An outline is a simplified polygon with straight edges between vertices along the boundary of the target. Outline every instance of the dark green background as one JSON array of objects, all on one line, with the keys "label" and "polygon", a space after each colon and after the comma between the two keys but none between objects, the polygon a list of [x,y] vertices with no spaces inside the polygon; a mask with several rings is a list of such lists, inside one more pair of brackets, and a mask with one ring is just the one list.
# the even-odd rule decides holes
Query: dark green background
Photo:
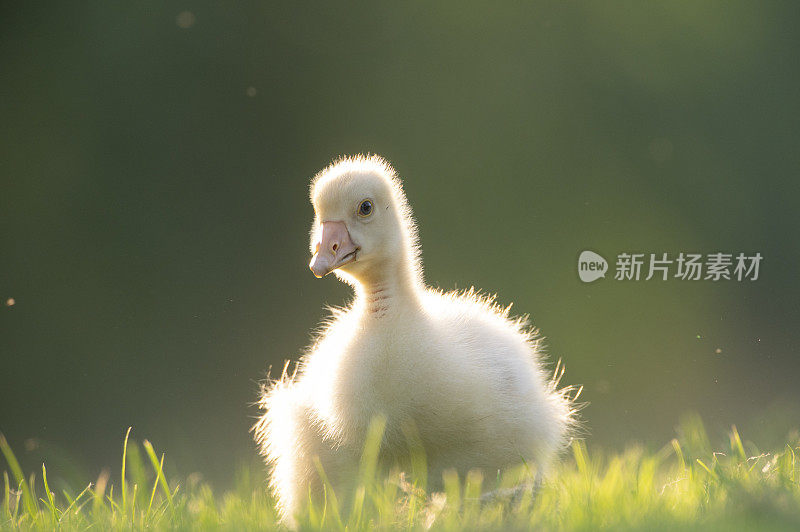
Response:
[{"label": "dark green background", "polygon": [[[333,278],[316,281],[308,270],[307,236],[313,212],[307,200],[308,179],[337,155],[372,151],[388,157],[401,175],[419,223],[427,280],[444,288],[482,287],[531,317],[547,338],[549,352],[567,364],[564,382],[585,384],[587,438],[593,445],[618,446],[629,440],[664,444],[684,411],[699,411],[715,431],[737,422],[746,437],[762,442],[800,425],[799,293],[800,9],[794,2],[295,3],[190,2],[3,3],[0,9],[0,298],[17,301],[0,309],[0,428],[32,468],[43,454],[93,478],[102,466],[117,466],[125,427],[168,452],[168,464],[226,482],[238,462],[257,463],[248,430],[257,411],[250,406],[268,366],[299,355],[328,304],[343,304],[350,292]],[[577,279],[576,258],[586,248],[612,259],[620,252],[760,252],[764,257],[758,282],[619,282],[609,278],[586,286]],[[181,29],[175,19],[186,9],[194,15],[194,25]]]}]

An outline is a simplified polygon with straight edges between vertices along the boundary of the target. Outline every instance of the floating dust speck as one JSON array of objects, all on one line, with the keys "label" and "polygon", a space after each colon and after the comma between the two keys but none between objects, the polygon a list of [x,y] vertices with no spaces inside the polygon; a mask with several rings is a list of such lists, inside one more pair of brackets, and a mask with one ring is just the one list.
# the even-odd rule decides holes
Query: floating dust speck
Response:
[{"label": "floating dust speck", "polygon": [[663,163],[671,159],[674,151],[673,143],[668,138],[654,138],[649,145],[648,150],[652,158],[659,163]]},{"label": "floating dust speck", "polygon": [[257,90],[255,87],[251,86],[248,86],[246,90],[246,95],[251,98],[256,96],[257,94]]},{"label": "floating dust speck", "polygon": [[176,16],[176,22],[177,26],[183,29],[187,29],[192,27],[196,21],[195,15],[189,11],[183,11]]},{"label": "floating dust speck", "polygon": [[5,305],[8,307],[11,307],[15,305],[16,302],[14,298],[9,298],[5,301]]},{"label": "floating dust speck", "polygon": [[716,348],[715,351],[716,354],[718,355],[722,353],[722,349],[720,348]]}]

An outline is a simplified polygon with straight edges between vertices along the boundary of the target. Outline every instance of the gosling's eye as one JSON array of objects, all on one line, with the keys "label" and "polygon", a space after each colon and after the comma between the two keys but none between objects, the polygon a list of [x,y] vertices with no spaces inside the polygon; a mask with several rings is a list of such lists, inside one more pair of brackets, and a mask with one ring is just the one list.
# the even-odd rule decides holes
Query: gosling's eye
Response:
[{"label": "gosling's eye", "polygon": [[358,215],[362,217],[367,217],[371,215],[373,211],[373,203],[369,200],[364,200],[359,206]]}]

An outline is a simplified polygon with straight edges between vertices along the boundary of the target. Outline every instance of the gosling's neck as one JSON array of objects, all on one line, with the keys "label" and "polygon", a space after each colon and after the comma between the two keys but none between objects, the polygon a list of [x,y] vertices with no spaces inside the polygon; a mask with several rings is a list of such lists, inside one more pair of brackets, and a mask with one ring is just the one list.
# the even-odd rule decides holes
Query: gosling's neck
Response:
[{"label": "gosling's neck", "polygon": [[354,284],[356,297],[355,305],[363,310],[365,319],[383,319],[406,312],[410,309],[416,308],[419,303],[419,295],[423,288],[421,277],[416,268],[412,267],[405,261],[393,261],[375,265],[357,277]]}]

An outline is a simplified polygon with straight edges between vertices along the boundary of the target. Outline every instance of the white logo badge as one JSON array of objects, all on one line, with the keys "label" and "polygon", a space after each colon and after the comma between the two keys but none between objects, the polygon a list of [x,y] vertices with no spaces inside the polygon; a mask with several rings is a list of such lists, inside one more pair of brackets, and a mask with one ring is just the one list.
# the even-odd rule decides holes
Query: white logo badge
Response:
[{"label": "white logo badge", "polygon": [[578,273],[581,280],[586,283],[592,282],[602,277],[604,278],[608,268],[608,263],[603,257],[596,253],[588,250],[581,252],[578,261]]}]

